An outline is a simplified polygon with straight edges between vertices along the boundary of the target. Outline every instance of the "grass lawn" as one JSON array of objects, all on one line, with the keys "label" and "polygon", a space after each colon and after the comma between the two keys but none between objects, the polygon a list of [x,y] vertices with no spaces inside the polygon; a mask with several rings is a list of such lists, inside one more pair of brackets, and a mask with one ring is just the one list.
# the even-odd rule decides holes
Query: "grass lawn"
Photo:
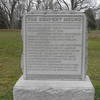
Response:
[{"label": "grass lawn", "polygon": [[[12,93],[12,89],[14,85],[21,75],[22,74],[20,66],[20,60],[22,49],[22,43],[21,39],[20,32],[0,32],[0,100],[13,100]],[[96,90],[96,99],[94,100],[100,100],[100,38],[89,38],[88,45],[89,43],[89,49],[88,47],[89,53],[88,73]],[[100,32],[100,31],[91,31],[95,33],[95,32],[99,34]]]},{"label": "grass lawn", "polygon": [[21,74],[20,61],[21,51],[22,45],[20,37],[20,33],[16,32],[0,32],[0,100],[13,100],[12,97],[12,88],[16,81],[17,81]]},{"label": "grass lawn", "polygon": [[100,30],[93,30],[88,32],[91,34],[95,34],[93,33],[97,34],[100,34]]}]

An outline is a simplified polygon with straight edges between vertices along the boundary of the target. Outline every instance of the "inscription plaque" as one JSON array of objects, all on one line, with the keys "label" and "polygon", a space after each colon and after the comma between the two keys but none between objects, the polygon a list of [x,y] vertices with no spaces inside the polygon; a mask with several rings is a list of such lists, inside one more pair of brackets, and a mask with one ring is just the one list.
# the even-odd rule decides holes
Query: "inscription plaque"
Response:
[{"label": "inscription plaque", "polygon": [[86,18],[84,14],[83,13],[69,12],[59,12],[59,14],[56,10],[56,14],[54,10],[54,12],[43,12],[39,11],[41,12],[30,14],[28,14],[24,16],[23,26],[23,30],[24,54],[24,73],[25,79],[84,79],[85,77],[86,69],[85,71],[86,66],[86,62],[85,58],[86,56],[85,52],[86,48]]}]

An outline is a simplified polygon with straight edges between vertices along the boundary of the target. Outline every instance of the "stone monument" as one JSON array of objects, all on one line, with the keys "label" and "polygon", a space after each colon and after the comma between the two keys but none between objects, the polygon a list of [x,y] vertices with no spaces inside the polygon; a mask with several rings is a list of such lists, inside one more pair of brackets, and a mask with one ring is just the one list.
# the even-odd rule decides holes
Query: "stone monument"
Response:
[{"label": "stone monument", "polygon": [[35,11],[31,14],[26,14],[23,19],[22,37],[23,39],[23,59],[22,63],[23,71],[23,75],[18,81],[14,87],[13,91],[14,99],[15,100],[94,100],[94,89],[91,83],[89,78],[86,74],[87,70],[87,31],[86,18],[84,14],[79,12],[67,11]]}]

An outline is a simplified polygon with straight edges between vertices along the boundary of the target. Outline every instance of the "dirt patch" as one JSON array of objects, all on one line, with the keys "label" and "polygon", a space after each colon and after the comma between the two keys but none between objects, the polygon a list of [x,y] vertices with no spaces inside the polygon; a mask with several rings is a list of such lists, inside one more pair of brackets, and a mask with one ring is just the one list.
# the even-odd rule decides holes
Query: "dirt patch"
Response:
[{"label": "dirt patch", "polygon": [[0,29],[0,32],[20,32],[22,30],[16,29]]},{"label": "dirt patch", "polygon": [[92,38],[100,38],[100,34],[89,34],[89,37]]}]

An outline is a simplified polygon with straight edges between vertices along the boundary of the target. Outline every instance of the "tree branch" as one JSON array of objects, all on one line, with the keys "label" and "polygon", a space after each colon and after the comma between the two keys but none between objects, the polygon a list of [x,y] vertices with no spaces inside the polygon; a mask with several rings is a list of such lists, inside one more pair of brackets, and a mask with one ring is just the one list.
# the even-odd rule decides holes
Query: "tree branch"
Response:
[{"label": "tree branch", "polygon": [[69,7],[68,4],[64,1],[66,0],[63,0],[64,3],[67,7],[69,11]]},{"label": "tree branch", "polygon": [[60,10],[62,10],[62,7],[59,1],[60,0],[57,0],[58,3],[60,7]]},{"label": "tree branch", "polygon": [[5,10],[7,14],[11,15],[10,14],[10,11],[6,5],[4,1],[3,3],[3,0],[1,0],[1,2],[5,9],[6,8],[8,10]]}]

